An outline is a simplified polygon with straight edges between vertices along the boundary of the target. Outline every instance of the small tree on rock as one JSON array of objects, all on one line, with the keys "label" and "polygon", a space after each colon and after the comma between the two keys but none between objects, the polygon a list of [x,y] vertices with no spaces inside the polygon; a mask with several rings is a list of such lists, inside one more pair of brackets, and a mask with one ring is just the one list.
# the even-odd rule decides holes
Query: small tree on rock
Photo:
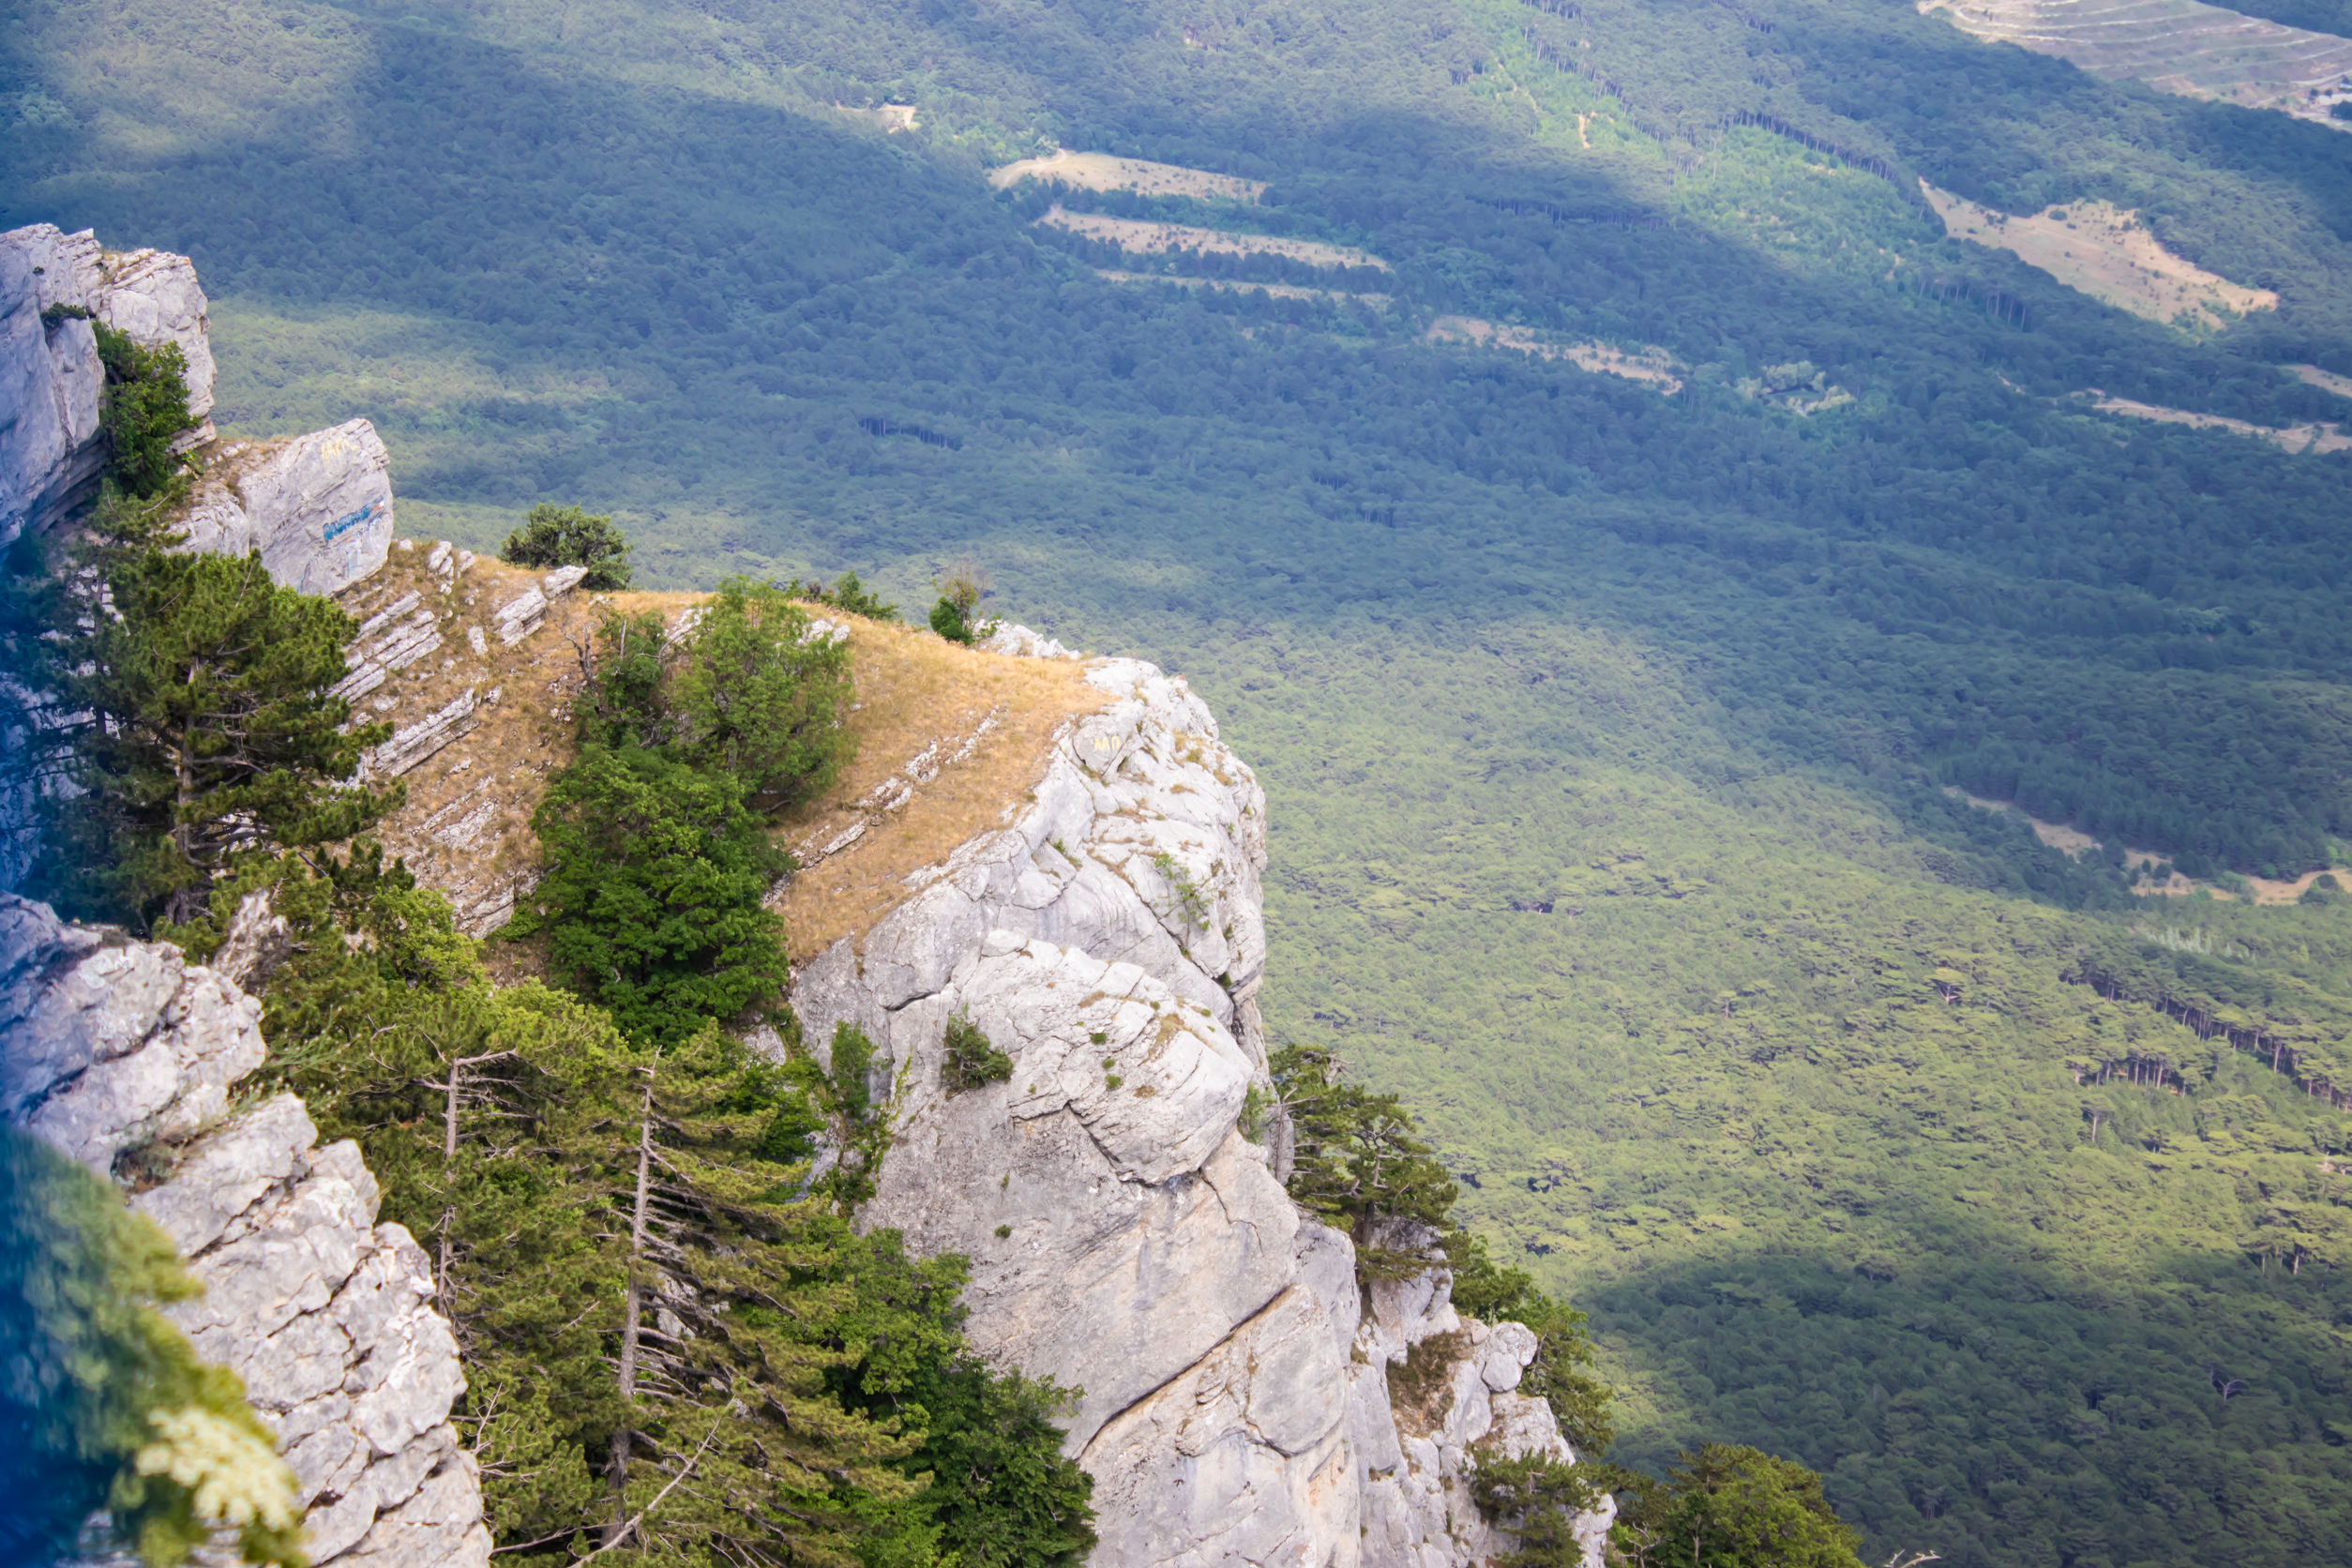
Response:
[{"label": "small tree on rock", "polygon": [[580,506],[543,503],[533,506],[522,526],[511,533],[501,551],[501,558],[511,564],[546,569],[577,565],[587,569],[580,585],[594,591],[616,591],[627,588],[632,577],[629,542],[609,515],[588,514]]}]

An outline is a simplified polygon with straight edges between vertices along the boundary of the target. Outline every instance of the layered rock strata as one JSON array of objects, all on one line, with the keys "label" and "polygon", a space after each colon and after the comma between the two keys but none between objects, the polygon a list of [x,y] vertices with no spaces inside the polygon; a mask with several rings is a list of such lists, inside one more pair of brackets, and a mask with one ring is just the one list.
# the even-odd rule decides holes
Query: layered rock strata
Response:
[{"label": "layered rock strata", "polygon": [[[1027,802],[913,881],[910,897],[859,938],[845,938],[802,970],[791,997],[807,1039],[822,1051],[837,1023],[853,1022],[878,1046],[877,1086],[895,1093],[896,1138],[866,1221],[902,1229],[914,1249],[972,1258],[969,1334],[984,1354],[1084,1391],[1070,1420],[1069,1447],[1093,1477],[1104,1567],[1299,1564],[1299,1568],[1429,1568],[1484,1560],[1501,1543],[1468,1500],[1473,1452],[1569,1454],[1546,1405],[1513,1393],[1535,1343],[1523,1326],[1467,1323],[1447,1304],[1443,1271],[1364,1295],[1349,1239],[1302,1215],[1284,1192],[1250,1091],[1268,1087],[1257,995],[1266,957],[1259,881],[1265,863],[1264,796],[1198,697],[1152,665],[1116,658],[1090,665],[1087,678],[1115,699],[1066,731]],[[941,1082],[945,1026],[966,1017],[1014,1062],[1009,1080],[950,1093]],[[1390,1380],[1410,1363],[1434,1395],[1400,1411]],[[1009,627],[1001,647],[1048,650],[1035,634]]]},{"label": "layered rock strata", "polygon": [[[447,1414],[463,1383],[453,1333],[436,1310],[429,1260],[401,1226],[377,1223],[378,1187],[351,1141],[321,1147],[300,1099],[285,1093],[232,1113],[231,1090],[264,1062],[259,1004],[228,974],[186,963],[176,949],[61,922],[44,906],[0,894],[0,1120],[26,1128],[100,1174],[131,1165],[151,1182],[130,1202],[172,1236],[204,1294],[166,1309],[204,1358],[237,1371],[298,1480],[312,1564],[379,1568],[485,1568],[490,1552],[475,1465],[460,1446]],[[256,907],[223,952],[263,962],[273,942],[265,913]]]}]

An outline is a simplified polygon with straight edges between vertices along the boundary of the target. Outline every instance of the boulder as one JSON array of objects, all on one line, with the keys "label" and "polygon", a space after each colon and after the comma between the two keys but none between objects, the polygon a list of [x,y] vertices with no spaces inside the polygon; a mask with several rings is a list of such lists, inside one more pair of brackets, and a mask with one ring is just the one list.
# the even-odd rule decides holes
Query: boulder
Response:
[{"label": "boulder", "polygon": [[359,419],[279,442],[228,445],[204,478],[182,521],[189,550],[239,555],[257,549],[273,580],[308,594],[330,596],[378,571],[385,560],[395,530],[388,452],[369,420]]}]

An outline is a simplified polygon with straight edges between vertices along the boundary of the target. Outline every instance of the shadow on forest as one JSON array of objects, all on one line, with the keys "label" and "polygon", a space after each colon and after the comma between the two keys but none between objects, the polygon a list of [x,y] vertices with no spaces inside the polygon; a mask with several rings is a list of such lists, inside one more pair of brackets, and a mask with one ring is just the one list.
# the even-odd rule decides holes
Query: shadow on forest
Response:
[{"label": "shadow on forest", "polygon": [[2338,1528],[2352,1470],[2342,1319],[2352,1308],[2352,1277],[2342,1271],[2262,1272],[2250,1260],[2194,1254],[2149,1257],[2101,1279],[2095,1260],[2070,1269],[2018,1257],[2015,1238],[1962,1213],[1948,1214],[1898,1247],[1848,1256],[1762,1255],[1639,1270],[1589,1289],[1577,1299],[1635,1395],[1615,1457],[1653,1470],[1698,1440],[1742,1442],[1790,1455],[1822,1472],[1840,1512],[1866,1530],[1869,1560],[1897,1548],[1940,1550],[1948,1562],[2026,1561],[2207,1564],[2240,1561],[2230,1519],[2244,1511],[2319,1508]]}]

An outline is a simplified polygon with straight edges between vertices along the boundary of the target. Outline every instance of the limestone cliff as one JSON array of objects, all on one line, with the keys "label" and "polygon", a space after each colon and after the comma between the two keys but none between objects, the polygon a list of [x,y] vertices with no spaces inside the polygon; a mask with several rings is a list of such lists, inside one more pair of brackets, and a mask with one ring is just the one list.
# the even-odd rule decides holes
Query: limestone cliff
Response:
[{"label": "limestone cliff", "polygon": [[69,234],[44,223],[0,234],[0,543],[27,528],[49,530],[91,498],[107,456],[98,423],[103,370],[98,357],[94,319],[145,345],[175,344],[186,358],[189,411],[202,424],[184,440],[203,472],[183,520],[192,549],[239,552],[259,548],[275,580],[309,593],[330,594],[369,575],[382,564],[394,529],[387,451],[364,419],[289,440],[220,442],[210,422],[215,375],[205,299],[188,258],[153,250],[106,252],[88,231]]},{"label": "limestone cliff", "polygon": [[[985,1354],[1083,1389],[1069,1445],[1096,1481],[1100,1564],[1432,1568],[1485,1560],[1502,1543],[1470,1505],[1465,1480],[1473,1447],[1569,1456],[1547,1405],[1513,1393],[1536,1344],[1525,1327],[1459,1320],[1442,1271],[1362,1293],[1349,1239],[1300,1214],[1277,1181],[1264,1130],[1244,1125],[1250,1086],[1266,1084],[1265,1046],[1256,1002],[1266,957],[1259,881],[1266,861],[1263,792],[1185,683],[1140,661],[1108,658],[1083,669],[1102,703],[1065,725],[1032,787],[996,826],[906,878],[904,902],[800,967],[792,998],[807,1039],[822,1046],[838,1020],[856,1022],[882,1048],[877,1087],[898,1086],[897,1135],[866,1220],[902,1229],[914,1247],[972,1257],[970,1334]],[[960,1014],[1014,1060],[1010,1081],[950,1094],[940,1083],[945,1025]],[[1391,1380],[1425,1340],[1418,1398],[1394,1398]],[[1013,627],[994,646],[1030,653],[1041,640]],[[1591,1563],[1606,1519],[1587,1520]]]},{"label": "limestone cliff", "polygon": [[241,1106],[233,1092],[264,1060],[259,1006],[228,974],[186,963],[175,948],[60,922],[46,907],[0,893],[0,1119],[25,1128],[102,1175],[123,1164],[141,1178],[130,1206],[155,1219],[177,1244],[204,1294],[166,1309],[204,1358],[236,1370],[294,1472],[307,1508],[311,1561],[322,1568],[485,1568],[490,1552],[476,1471],[446,1418],[463,1384],[454,1335],[437,1312],[428,1259],[400,1225],[376,1225],[378,1189],[352,1142],[321,1147],[300,1100],[289,1093]]}]

